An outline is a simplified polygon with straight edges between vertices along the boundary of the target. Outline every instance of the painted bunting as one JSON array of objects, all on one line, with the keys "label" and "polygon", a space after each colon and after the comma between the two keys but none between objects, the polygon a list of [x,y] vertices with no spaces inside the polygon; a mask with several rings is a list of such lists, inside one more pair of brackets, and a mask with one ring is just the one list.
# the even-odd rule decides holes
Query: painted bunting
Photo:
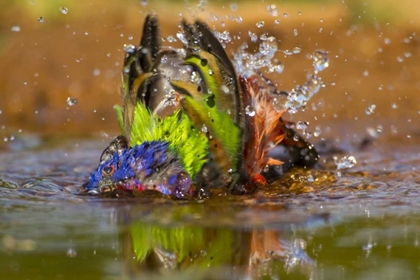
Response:
[{"label": "painted bunting", "polygon": [[221,44],[206,24],[198,20],[193,23],[181,22],[183,31],[182,40],[184,45],[182,49],[162,49],[157,16],[148,15],[145,20],[140,46],[126,45],[121,88],[122,106],[115,106],[122,135],[114,139],[101,155],[99,166],[92,173],[88,182],[83,186],[83,190],[91,194],[130,195],[151,190],[176,198],[192,198],[202,190],[223,187],[236,194],[253,192],[258,186],[267,183],[267,166],[282,166],[282,161],[269,156],[274,147],[285,146],[287,153],[286,161],[292,164],[313,165],[319,158],[313,146],[298,135],[282,117],[285,110],[277,110],[272,106],[276,93],[268,94],[263,88],[264,82],[260,75],[238,75],[232,63]]}]

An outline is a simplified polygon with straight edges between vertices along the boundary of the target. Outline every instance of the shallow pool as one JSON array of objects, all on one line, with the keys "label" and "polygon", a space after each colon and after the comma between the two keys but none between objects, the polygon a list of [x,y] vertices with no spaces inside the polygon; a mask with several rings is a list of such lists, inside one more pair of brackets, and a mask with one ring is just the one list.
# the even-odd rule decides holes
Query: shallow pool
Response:
[{"label": "shallow pool", "polygon": [[311,170],[293,169],[273,185],[252,195],[236,196],[217,194],[204,201],[177,201],[156,197],[116,199],[77,195],[77,188],[86,181],[89,173],[95,166],[106,141],[99,139],[61,142],[57,145],[36,150],[0,152],[0,266],[4,279],[118,279],[132,277],[142,279],[256,279],[415,279],[420,277],[420,214],[418,210],[420,206],[420,157],[415,141],[380,141],[364,149],[349,148],[359,163],[352,168],[337,171],[332,157],[349,153],[324,153],[318,167]]}]

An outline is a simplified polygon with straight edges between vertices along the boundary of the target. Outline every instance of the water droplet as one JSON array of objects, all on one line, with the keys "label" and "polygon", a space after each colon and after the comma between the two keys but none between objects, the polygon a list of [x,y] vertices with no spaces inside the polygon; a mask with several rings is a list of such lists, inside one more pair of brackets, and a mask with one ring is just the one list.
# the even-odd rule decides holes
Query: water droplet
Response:
[{"label": "water droplet", "polygon": [[313,54],[312,56],[315,73],[317,73],[324,70],[325,69],[329,66],[329,58],[327,52],[326,52],[322,50],[316,50]]},{"label": "water droplet", "polygon": [[124,66],[123,68],[123,72],[124,74],[128,74],[130,71],[130,67],[128,66]]},{"label": "water droplet", "polygon": [[305,130],[308,126],[309,123],[308,122],[298,121],[296,124],[296,128],[301,130]]},{"label": "water droplet", "polygon": [[369,135],[370,136],[375,139],[379,137],[379,136],[376,130],[374,129],[376,128],[368,127],[367,126],[366,130]]},{"label": "water droplet", "polygon": [[292,51],[294,55],[295,54],[299,54],[301,51],[302,50],[298,47],[294,47]]},{"label": "water droplet", "polygon": [[393,109],[397,109],[398,107],[399,106],[395,103],[392,103],[391,108]]},{"label": "water droplet", "polygon": [[366,109],[365,111],[366,115],[370,115],[373,114],[376,107],[376,105],[374,104],[370,104]]},{"label": "water droplet", "polygon": [[200,250],[200,255],[204,257],[207,255],[207,251],[205,250]]},{"label": "water droplet", "polygon": [[284,18],[288,18],[288,14],[286,13],[284,13],[283,16]]},{"label": "water droplet", "polygon": [[211,77],[213,74],[214,74],[212,70],[210,69],[209,68],[208,73]]},{"label": "water droplet", "polygon": [[204,124],[203,123],[201,130],[203,133],[207,133],[208,131],[208,129],[206,125]]},{"label": "water droplet", "polygon": [[232,41],[232,37],[230,35],[229,31],[226,30],[222,32],[213,32],[214,35],[218,38],[220,42],[224,44],[226,43],[230,43]]},{"label": "water droplet", "polygon": [[295,28],[293,32],[294,36],[297,36],[298,34],[298,30],[296,29]]},{"label": "water droplet", "polygon": [[387,38],[385,38],[384,41],[385,44],[388,45],[391,43],[391,39]]},{"label": "water droplet", "polygon": [[275,17],[278,16],[278,12],[277,7],[275,4],[270,4],[272,5],[267,5],[266,8],[269,14]]},{"label": "water droplet", "polygon": [[274,65],[273,65],[269,68],[269,72],[273,72],[274,70],[277,74],[281,74],[284,70],[284,66],[283,63],[279,62],[278,64]]},{"label": "water droplet", "polygon": [[264,55],[266,55],[268,59],[270,59],[274,56],[276,51],[277,51],[277,41],[275,37],[271,36],[269,37],[268,37],[263,41],[261,43],[259,47],[259,52]]},{"label": "water droplet", "polygon": [[147,0],[140,0],[140,3],[142,7],[146,7],[147,6],[149,1]]},{"label": "water droplet", "polygon": [[167,36],[166,40],[170,43],[177,42],[176,38],[174,36],[170,35],[168,36]]},{"label": "water droplet", "polygon": [[260,21],[256,23],[256,27],[259,28],[260,28],[264,27],[265,23],[264,21]]},{"label": "water droplet", "polygon": [[38,21],[39,23],[43,23],[44,22],[44,18],[42,17],[38,17]]},{"label": "water droplet", "polygon": [[349,156],[345,156],[340,159],[339,159],[335,156],[333,157],[334,159],[335,164],[337,168],[337,170],[339,170],[353,167],[357,162],[355,157],[351,155],[347,155]]},{"label": "water droplet", "polygon": [[77,253],[75,249],[71,248],[70,247],[67,251],[67,256],[71,258],[73,258],[77,256]]},{"label": "water droplet", "polygon": [[314,137],[319,137],[320,136],[322,131],[321,130],[317,125],[315,128],[314,134],[313,132]]},{"label": "water droplet", "polygon": [[61,13],[66,15],[67,13],[68,15],[68,8],[66,7],[60,7],[60,9],[59,9]]},{"label": "water droplet", "polygon": [[372,250],[373,246],[371,243],[370,243],[363,245],[362,248],[364,251],[370,252]]},{"label": "water droplet", "polygon": [[224,85],[223,84],[220,88],[223,93],[225,94],[229,94],[230,92],[230,90],[228,86]]},{"label": "water droplet", "polygon": [[264,172],[268,172],[270,167],[269,165],[265,165],[262,171]]},{"label": "water droplet", "polygon": [[369,75],[369,72],[370,71],[366,70],[363,72],[363,76],[366,77]]},{"label": "water droplet", "polygon": [[229,5],[231,11],[237,11],[238,9],[238,5],[235,3],[231,3],[230,6]]},{"label": "water droplet", "polygon": [[277,18],[274,22],[274,24],[278,25],[278,23],[279,25],[281,21],[278,19]]},{"label": "water droplet", "polygon": [[101,72],[100,69],[96,68],[93,70],[93,75],[95,76],[99,76]]},{"label": "water droplet", "polygon": [[258,38],[258,35],[257,34],[250,31],[248,31],[248,34],[251,39],[251,42],[255,42],[253,43],[257,42]]},{"label": "water droplet", "polygon": [[315,180],[313,176],[312,175],[308,175],[306,179],[307,182],[314,182]]},{"label": "water droplet", "polygon": [[293,52],[289,50],[284,50],[283,52],[285,56],[289,56],[293,55]]},{"label": "water droplet", "polygon": [[161,62],[162,64],[166,64],[168,60],[168,57],[165,55],[164,54],[161,58]]},{"label": "water droplet", "polygon": [[245,112],[246,114],[251,117],[255,116],[255,112],[256,113],[254,108],[250,105],[248,105],[247,107],[246,105]]},{"label": "water droplet", "polygon": [[185,45],[188,45],[188,41],[185,37],[185,36],[180,30],[176,35],[179,40]]},{"label": "water droplet", "polygon": [[69,106],[73,106],[77,104],[77,99],[69,97],[67,99],[67,103]]},{"label": "water droplet", "polygon": [[124,47],[124,52],[128,53],[129,54],[133,54],[136,50],[136,49],[135,45],[131,44],[125,44]]},{"label": "water droplet", "polygon": [[14,32],[20,32],[21,30],[20,26],[16,25],[15,25],[11,27],[11,31]]}]

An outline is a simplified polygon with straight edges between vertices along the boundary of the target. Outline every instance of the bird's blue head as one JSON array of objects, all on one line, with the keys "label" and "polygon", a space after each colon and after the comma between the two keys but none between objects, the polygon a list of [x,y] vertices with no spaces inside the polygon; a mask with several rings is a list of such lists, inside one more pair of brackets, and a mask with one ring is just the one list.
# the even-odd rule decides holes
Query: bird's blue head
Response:
[{"label": "bird's blue head", "polygon": [[91,194],[110,194],[115,196],[119,196],[123,193],[135,194],[147,190],[153,190],[158,191],[165,195],[169,195],[179,198],[188,198],[193,194],[194,190],[191,178],[188,173],[184,170],[180,161],[173,151],[170,150],[167,142],[159,141],[145,142],[129,149],[126,138],[122,136],[117,136],[104,151],[101,156],[99,165],[95,171],[91,173],[89,182],[83,185],[84,190]]}]

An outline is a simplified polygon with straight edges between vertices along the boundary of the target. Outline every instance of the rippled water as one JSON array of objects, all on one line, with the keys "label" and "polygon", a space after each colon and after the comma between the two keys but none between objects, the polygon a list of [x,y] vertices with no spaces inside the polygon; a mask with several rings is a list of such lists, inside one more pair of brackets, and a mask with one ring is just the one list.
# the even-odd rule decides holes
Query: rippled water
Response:
[{"label": "rippled water", "polygon": [[[0,266],[4,279],[90,279],[94,278],[119,279],[124,276],[153,279],[239,279],[247,278],[276,279],[282,278],[301,279],[412,279],[420,277],[420,255],[419,246],[420,218],[419,177],[420,156],[414,139],[405,142],[388,140],[379,142],[363,150],[353,147],[341,154],[325,154],[317,168],[312,170],[295,169],[269,188],[248,196],[215,196],[205,201],[173,201],[161,198],[145,197],[120,200],[77,195],[76,190],[86,179],[105,145],[103,141],[73,141],[38,150],[13,152],[3,151],[0,155]],[[337,173],[333,155],[340,157],[350,152],[358,161],[355,167]]]}]

